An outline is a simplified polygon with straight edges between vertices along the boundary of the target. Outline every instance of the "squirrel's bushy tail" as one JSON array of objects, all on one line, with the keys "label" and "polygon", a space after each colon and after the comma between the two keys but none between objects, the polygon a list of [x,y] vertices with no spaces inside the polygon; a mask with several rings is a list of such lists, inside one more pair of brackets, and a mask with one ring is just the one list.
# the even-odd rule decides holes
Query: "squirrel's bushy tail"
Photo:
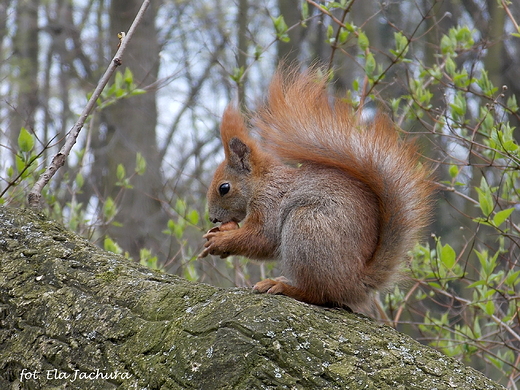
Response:
[{"label": "squirrel's bushy tail", "polygon": [[288,72],[278,71],[271,84],[266,104],[259,110],[253,122],[258,130],[266,148],[285,160],[297,162],[309,162],[334,167],[366,184],[377,196],[379,203],[379,235],[377,247],[372,258],[367,260],[364,272],[364,282],[370,287],[378,289],[388,284],[396,275],[396,271],[418,239],[421,231],[428,223],[431,211],[432,184],[428,181],[429,171],[419,163],[417,149],[414,144],[400,139],[398,132],[386,118],[380,117],[369,124],[358,124],[351,106],[337,99],[331,99],[326,90],[327,80],[316,67],[302,73],[292,70]]}]

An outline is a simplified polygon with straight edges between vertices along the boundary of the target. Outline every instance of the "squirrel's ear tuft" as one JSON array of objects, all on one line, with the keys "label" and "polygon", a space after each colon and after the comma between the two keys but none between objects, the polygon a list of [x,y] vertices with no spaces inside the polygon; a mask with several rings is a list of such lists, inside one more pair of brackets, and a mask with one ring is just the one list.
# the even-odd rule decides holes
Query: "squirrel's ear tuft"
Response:
[{"label": "squirrel's ear tuft", "polygon": [[240,139],[244,143],[249,142],[249,136],[244,119],[242,115],[238,109],[232,105],[229,105],[226,109],[223,115],[222,119],[220,132],[221,134],[221,138],[225,151],[226,157],[229,157],[229,147],[231,139],[235,137]]},{"label": "squirrel's ear tuft", "polygon": [[229,166],[235,169],[240,172],[250,172],[252,168],[251,163],[251,150],[249,146],[237,137],[232,137],[228,143],[229,151],[228,162]]},{"label": "squirrel's ear tuft", "polygon": [[226,158],[230,167],[240,172],[249,172],[252,170],[251,157],[254,146],[254,141],[250,138],[243,116],[236,107],[229,105],[223,114],[221,126],[221,137],[225,152]]}]

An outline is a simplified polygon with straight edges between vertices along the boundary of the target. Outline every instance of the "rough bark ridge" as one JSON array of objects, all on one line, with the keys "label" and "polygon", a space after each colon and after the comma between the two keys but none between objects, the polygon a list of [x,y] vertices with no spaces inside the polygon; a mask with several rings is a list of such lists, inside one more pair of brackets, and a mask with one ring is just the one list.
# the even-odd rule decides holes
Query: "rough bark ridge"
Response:
[{"label": "rough bark ridge", "polygon": [[221,289],[201,284],[193,284],[174,276],[151,271],[98,248],[60,226],[29,210],[0,208],[0,389],[244,389],[433,389],[497,389],[501,387],[474,370],[410,339],[390,328],[350,313],[311,306],[280,296],[257,295],[243,289]]}]

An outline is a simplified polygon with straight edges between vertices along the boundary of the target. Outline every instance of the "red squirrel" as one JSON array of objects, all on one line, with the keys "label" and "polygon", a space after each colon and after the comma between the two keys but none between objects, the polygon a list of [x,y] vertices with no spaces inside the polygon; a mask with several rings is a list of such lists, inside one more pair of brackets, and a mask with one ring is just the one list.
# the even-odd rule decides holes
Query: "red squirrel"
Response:
[{"label": "red squirrel", "polygon": [[388,120],[381,117],[369,124],[359,124],[350,105],[327,94],[327,81],[318,68],[312,68],[304,72],[278,70],[271,83],[266,103],[252,116],[251,124],[258,137],[252,137],[240,112],[231,105],[224,111],[221,126],[221,136],[226,158],[217,168],[208,191],[209,218],[214,223],[221,222],[221,226],[211,229],[204,237],[207,241],[200,258],[209,254],[221,256],[240,255],[259,260],[279,260],[284,277],[260,281],[253,287],[256,292],[285,295],[310,304],[337,307],[348,307],[352,310],[365,312],[372,302],[374,293],[389,287],[397,280],[408,253],[419,238],[421,230],[429,223],[433,186],[429,180],[429,170],[419,163],[417,149],[413,143],[403,141]]}]

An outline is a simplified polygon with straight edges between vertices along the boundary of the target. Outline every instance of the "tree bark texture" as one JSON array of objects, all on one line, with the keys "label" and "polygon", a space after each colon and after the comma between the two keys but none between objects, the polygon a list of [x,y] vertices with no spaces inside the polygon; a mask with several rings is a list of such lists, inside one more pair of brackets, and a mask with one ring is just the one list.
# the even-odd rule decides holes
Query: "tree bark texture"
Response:
[{"label": "tree bark texture", "polygon": [[122,257],[102,250],[32,210],[0,208],[0,389],[321,389],[497,389],[501,387],[474,370],[385,326],[364,317],[344,311],[307,305],[283,296],[257,295],[245,289],[225,289],[188,282],[177,277],[143,268]]}]

